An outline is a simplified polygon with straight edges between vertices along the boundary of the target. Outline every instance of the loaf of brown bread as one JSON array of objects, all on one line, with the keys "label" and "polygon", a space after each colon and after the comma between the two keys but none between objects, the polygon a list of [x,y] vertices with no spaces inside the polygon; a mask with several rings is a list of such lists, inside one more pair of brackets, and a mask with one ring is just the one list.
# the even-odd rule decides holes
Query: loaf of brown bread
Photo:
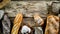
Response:
[{"label": "loaf of brown bread", "polygon": [[47,22],[45,32],[45,34],[58,34],[59,28],[59,17],[52,15],[51,15],[47,17]]},{"label": "loaf of brown bread", "polygon": [[17,14],[15,18],[13,23],[13,27],[11,33],[12,34],[18,34],[18,31],[20,27],[22,22],[23,16],[22,14]]}]

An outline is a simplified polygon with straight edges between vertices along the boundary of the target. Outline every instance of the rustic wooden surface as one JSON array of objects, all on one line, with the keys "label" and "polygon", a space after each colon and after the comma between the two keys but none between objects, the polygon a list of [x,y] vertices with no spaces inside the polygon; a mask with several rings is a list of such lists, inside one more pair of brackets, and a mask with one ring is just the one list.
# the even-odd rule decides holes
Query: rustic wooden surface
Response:
[{"label": "rustic wooden surface", "polygon": [[[26,26],[29,22],[31,26],[35,25],[34,18],[33,17],[34,13],[38,13],[44,20],[43,33],[46,25],[46,19],[48,15],[53,15],[60,16],[59,12],[60,10],[59,6],[60,8],[60,2],[56,1],[58,2],[53,3],[54,1],[34,1],[36,2],[28,1],[11,1],[10,3],[5,6],[3,10],[4,10],[5,14],[6,12],[11,21],[12,25],[10,26],[13,26],[13,21],[17,13],[23,13],[24,16],[23,21],[23,22]],[[52,6],[52,2],[53,4]]]},{"label": "rustic wooden surface", "polygon": [[[59,14],[60,7],[59,9],[60,5],[60,2],[56,1],[54,4],[53,1],[49,2],[45,1],[13,1],[9,3],[5,8],[5,13],[7,13],[9,17],[15,17],[17,13],[23,13],[24,17],[33,17],[34,14],[37,13],[42,17],[45,17],[45,19],[50,12],[52,13],[50,14],[56,14],[54,15]],[[44,6],[43,7],[43,5],[44,5]]]}]

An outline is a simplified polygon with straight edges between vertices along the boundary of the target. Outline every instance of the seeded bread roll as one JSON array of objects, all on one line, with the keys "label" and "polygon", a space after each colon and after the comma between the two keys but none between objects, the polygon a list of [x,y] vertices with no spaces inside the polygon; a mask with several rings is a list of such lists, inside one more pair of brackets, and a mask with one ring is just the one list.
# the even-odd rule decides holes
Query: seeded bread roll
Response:
[{"label": "seeded bread roll", "polygon": [[51,15],[47,17],[47,23],[45,31],[45,34],[58,34],[59,28],[59,17]]},{"label": "seeded bread roll", "polygon": [[12,34],[18,34],[18,31],[20,27],[22,22],[23,16],[22,14],[17,14],[15,18],[13,23],[13,27],[11,33]]}]

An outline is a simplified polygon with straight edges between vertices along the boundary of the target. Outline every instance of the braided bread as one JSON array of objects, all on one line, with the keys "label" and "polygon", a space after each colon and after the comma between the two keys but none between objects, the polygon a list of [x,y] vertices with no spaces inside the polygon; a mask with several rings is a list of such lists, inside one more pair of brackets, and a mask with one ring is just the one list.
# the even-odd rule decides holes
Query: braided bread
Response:
[{"label": "braided bread", "polygon": [[59,28],[59,17],[51,15],[47,17],[47,23],[45,31],[45,34],[58,34]]},{"label": "braided bread", "polygon": [[13,26],[11,34],[18,34],[18,31],[21,25],[23,17],[22,14],[17,14],[15,19],[14,20]]}]

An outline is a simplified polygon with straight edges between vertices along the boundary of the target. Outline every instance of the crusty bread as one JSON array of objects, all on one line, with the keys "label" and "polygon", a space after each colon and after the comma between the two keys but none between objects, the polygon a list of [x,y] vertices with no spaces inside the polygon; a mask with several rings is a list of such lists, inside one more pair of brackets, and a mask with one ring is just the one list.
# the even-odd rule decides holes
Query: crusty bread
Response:
[{"label": "crusty bread", "polygon": [[58,34],[59,28],[59,17],[51,15],[47,17],[47,22],[45,32],[45,34]]},{"label": "crusty bread", "polygon": [[13,27],[11,33],[12,34],[18,34],[18,31],[20,27],[22,22],[23,16],[22,14],[17,14],[15,18],[13,23]]},{"label": "crusty bread", "polygon": [[42,26],[44,23],[43,19],[37,14],[34,15],[34,20],[36,23],[36,25],[38,25]]}]

